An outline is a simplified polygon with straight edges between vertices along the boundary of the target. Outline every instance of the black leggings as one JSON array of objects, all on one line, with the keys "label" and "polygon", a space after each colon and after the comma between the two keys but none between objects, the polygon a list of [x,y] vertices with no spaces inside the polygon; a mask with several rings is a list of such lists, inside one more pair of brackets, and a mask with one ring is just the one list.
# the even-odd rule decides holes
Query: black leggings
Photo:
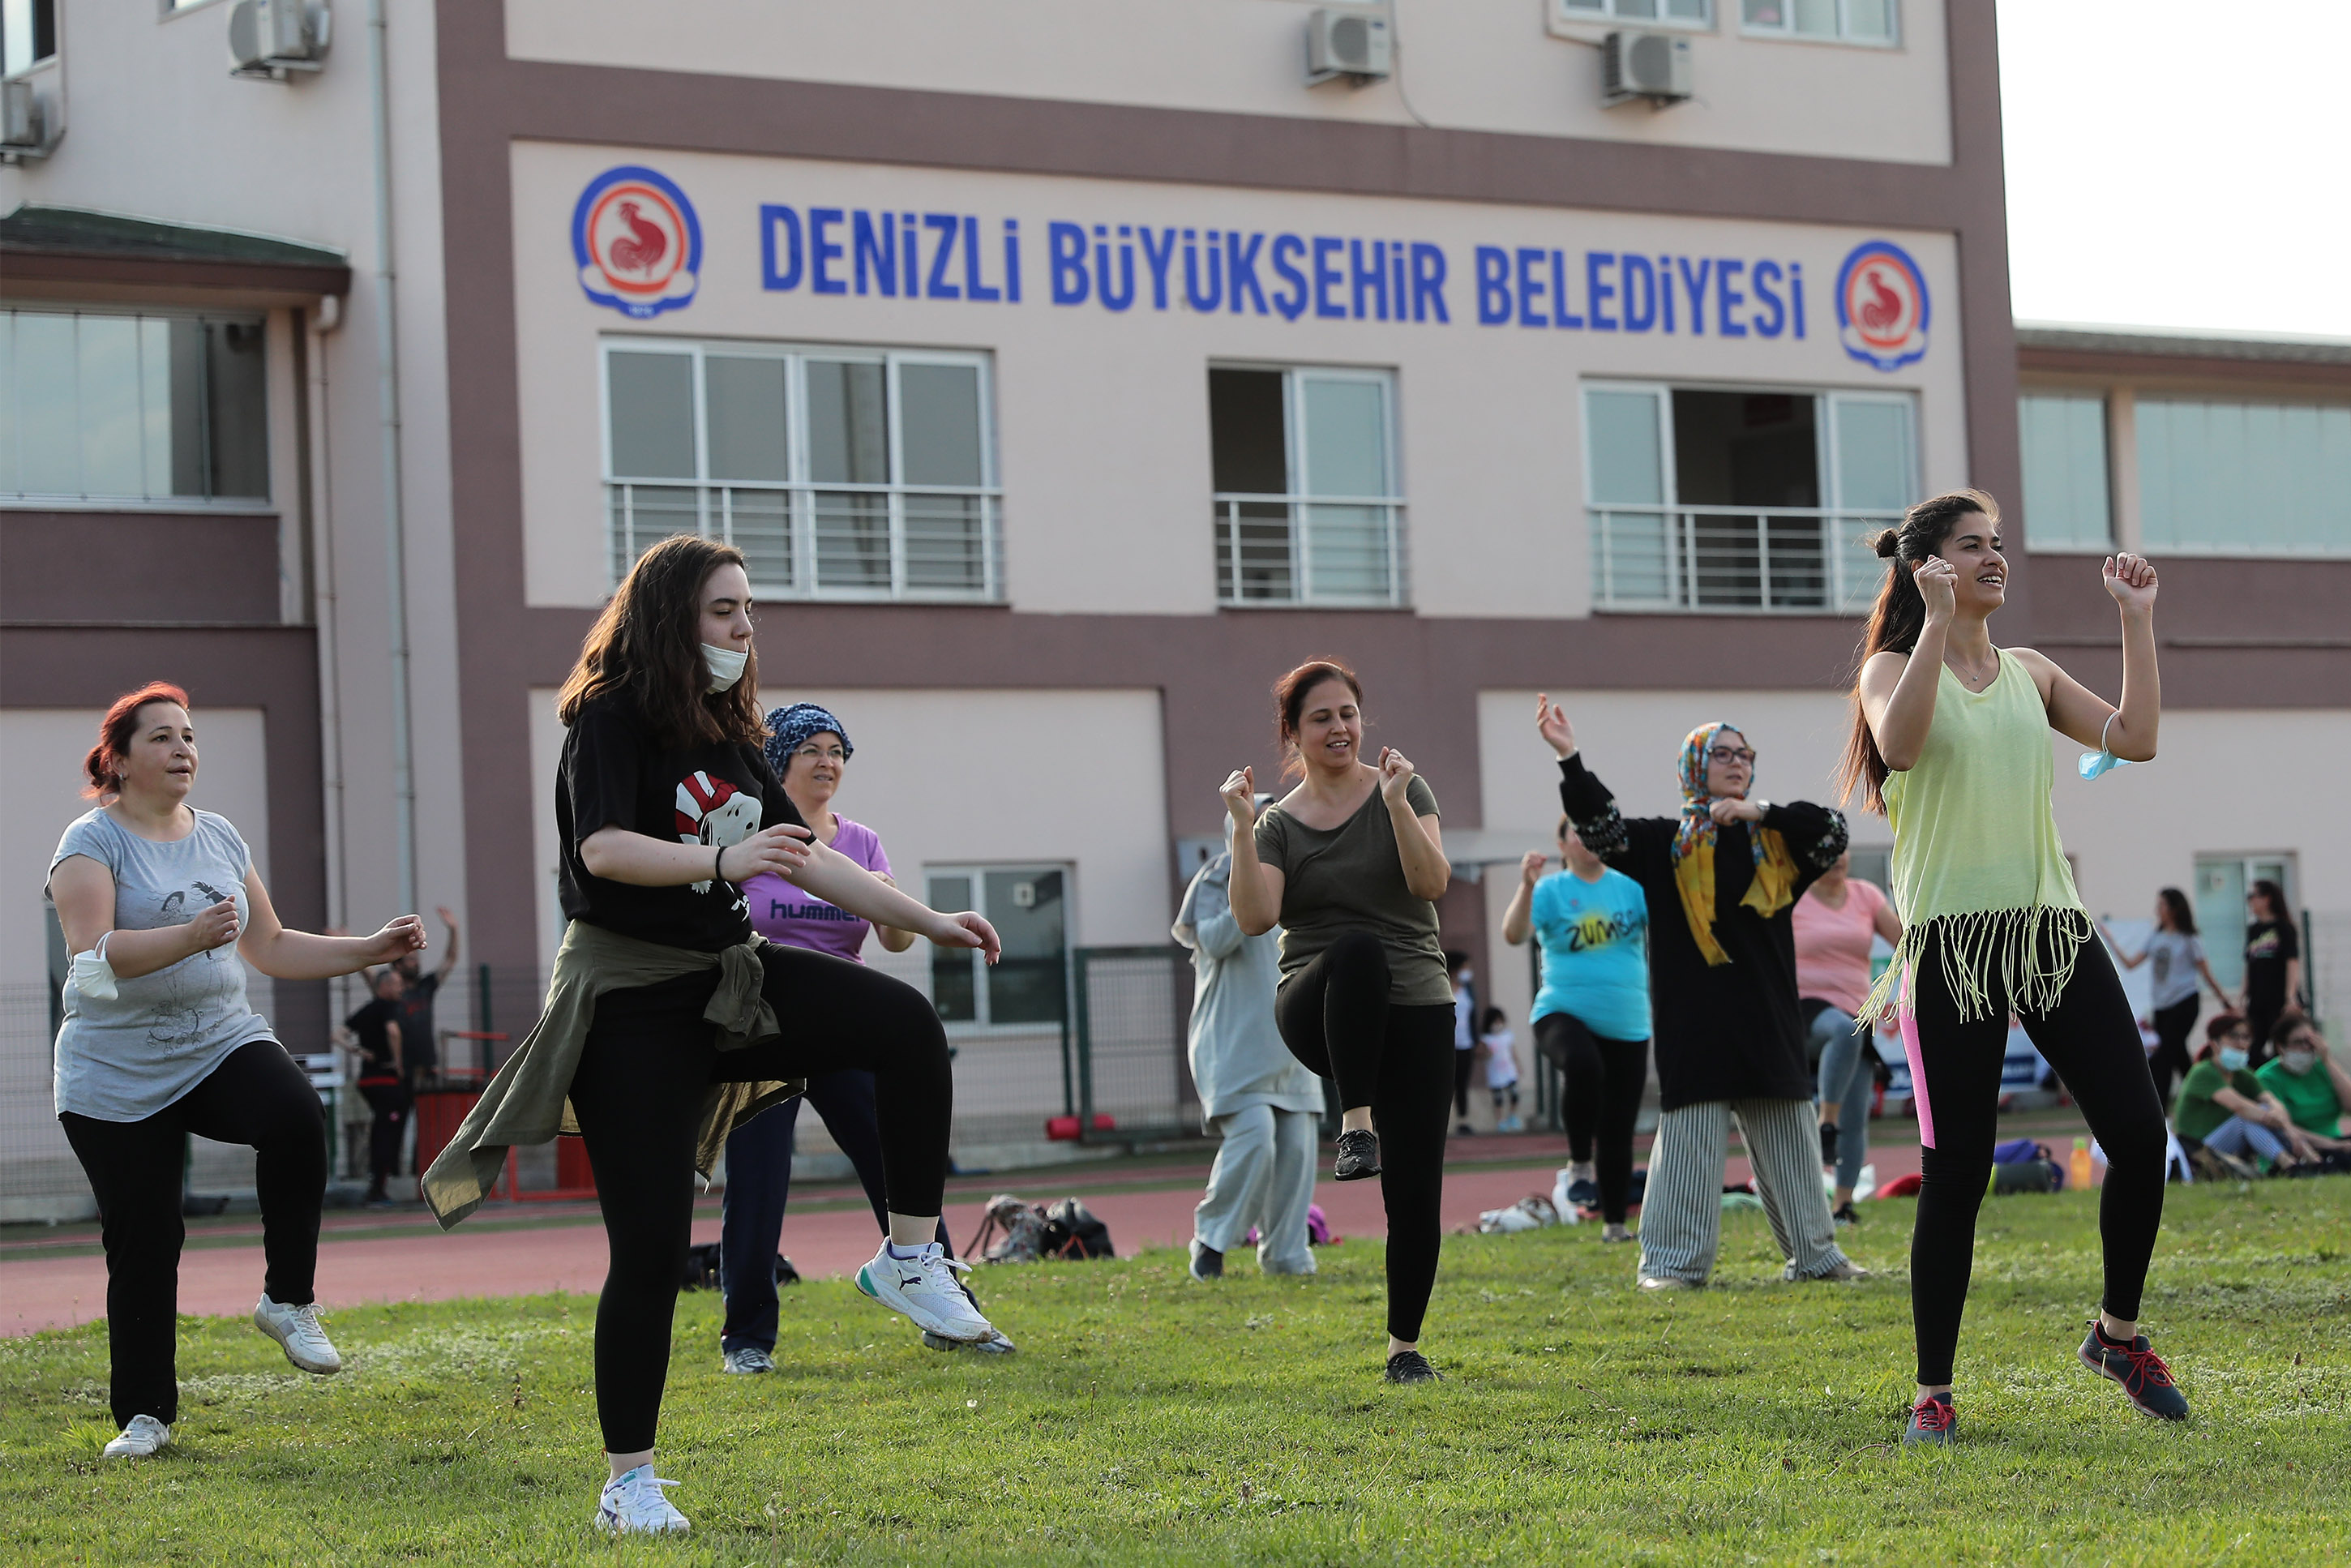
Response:
[{"label": "black leggings", "polygon": [[[1914,987],[1923,1174],[1911,1255],[1913,1312],[1920,1385],[1949,1384],[1971,1269],[1975,1220],[1990,1178],[2011,991],[2004,976],[1994,976],[1990,1016],[1964,1023],[1941,968],[1938,944],[1929,943],[1916,967]],[[2167,1140],[2165,1120],[2130,1005],[2101,942],[2083,943],[2071,979],[2046,1016],[2020,1013],[2025,1030],[2083,1112],[2109,1161],[2101,1197],[2105,1311],[2135,1321],[2162,1211]]]},{"label": "black leggings", "polygon": [[188,1134],[256,1148],[256,1185],[264,1221],[265,1291],[275,1301],[294,1306],[311,1303],[328,1160],[324,1113],[319,1094],[277,1041],[261,1039],[239,1048],[179,1100],[141,1121],[117,1124],[65,1112],[58,1119],[90,1183],[99,1207],[108,1271],[107,1306],[112,1415],[119,1427],[143,1413],[169,1425],[176,1420],[175,1333],[177,1265],[183,1240],[183,1172]]},{"label": "black leggings", "polygon": [[2179,1002],[2155,1011],[2152,1019],[2159,1044],[2149,1061],[2159,1103],[2169,1105],[2174,1080],[2185,1077],[2192,1063],[2188,1042],[2200,1010],[2200,994],[2192,994]]},{"label": "black leggings", "polygon": [[1379,940],[1364,931],[1345,933],[1307,966],[1283,981],[1276,1003],[1277,1026],[1293,1055],[1311,1070],[1335,1082],[1343,1108],[1370,1106],[1380,1139],[1383,1197],[1387,1222],[1388,1333],[1398,1341],[1417,1342],[1436,1274],[1441,1238],[1440,1207],[1452,1063],[1454,1015],[1451,1004],[1402,1005],[1390,1002],[1391,971]]},{"label": "black leggings", "polygon": [[371,1166],[370,1196],[381,1196],[388,1177],[396,1174],[401,1145],[413,1102],[406,1084],[396,1081],[378,1084],[361,1083],[359,1089],[373,1113],[370,1136]]},{"label": "black leggings", "polygon": [[945,1032],[928,1000],[912,988],[855,962],[772,944],[762,948],[766,996],[784,1024],[784,1037],[740,1051],[720,1052],[702,1012],[716,986],[716,972],[601,996],[569,1094],[591,1163],[611,1251],[597,1317],[595,1360],[598,1410],[607,1451],[630,1454],[653,1447],[670,1352],[674,1311],[688,1247],[695,1190],[693,1161],[706,1092],[713,1082],[799,1078],[853,1068],[874,1071],[882,1161],[891,1209],[905,1215],[941,1212],[954,1095]]},{"label": "black leggings", "polygon": [[1596,1178],[1601,1193],[1604,1221],[1622,1225],[1627,1217],[1634,1134],[1647,1076],[1648,1040],[1615,1040],[1593,1035],[1579,1019],[1562,1012],[1543,1016],[1534,1026],[1538,1051],[1561,1067],[1564,1077],[1562,1104],[1572,1161],[1593,1161],[1597,1140]]},{"label": "black leggings", "polygon": [[1477,1052],[1475,1049],[1461,1049],[1457,1044],[1453,1067],[1453,1102],[1457,1116],[1466,1124],[1468,1114],[1468,1092],[1472,1079]]}]

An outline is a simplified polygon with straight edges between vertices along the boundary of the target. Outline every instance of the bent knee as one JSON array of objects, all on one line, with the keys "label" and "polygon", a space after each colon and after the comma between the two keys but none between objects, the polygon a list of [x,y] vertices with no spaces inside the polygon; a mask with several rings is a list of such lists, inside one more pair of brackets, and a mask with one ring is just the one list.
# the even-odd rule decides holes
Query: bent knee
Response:
[{"label": "bent knee", "polygon": [[1356,929],[1344,932],[1333,940],[1326,950],[1329,964],[1335,968],[1344,968],[1352,972],[1369,972],[1374,970],[1384,978],[1389,967],[1386,953],[1378,937],[1370,932]]}]

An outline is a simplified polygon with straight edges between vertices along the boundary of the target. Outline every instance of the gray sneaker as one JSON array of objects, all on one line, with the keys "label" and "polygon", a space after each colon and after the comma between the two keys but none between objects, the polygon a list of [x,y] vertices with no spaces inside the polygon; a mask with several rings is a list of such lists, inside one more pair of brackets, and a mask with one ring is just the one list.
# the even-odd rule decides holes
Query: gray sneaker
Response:
[{"label": "gray sneaker", "polygon": [[133,1416],[120,1435],[104,1446],[103,1456],[109,1458],[149,1457],[171,1442],[172,1435],[170,1427],[152,1416],[141,1414]]},{"label": "gray sneaker", "polygon": [[772,1373],[775,1369],[770,1353],[755,1346],[746,1346],[723,1352],[723,1371],[728,1374],[751,1375]]}]

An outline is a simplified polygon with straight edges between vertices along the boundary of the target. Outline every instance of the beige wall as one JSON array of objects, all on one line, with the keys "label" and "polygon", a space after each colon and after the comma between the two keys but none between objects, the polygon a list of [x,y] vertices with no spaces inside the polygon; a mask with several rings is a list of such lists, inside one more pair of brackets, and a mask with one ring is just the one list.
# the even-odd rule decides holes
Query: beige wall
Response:
[{"label": "beige wall", "polygon": [[[1087,946],[1165,943],[1171,910],[1159,694],[1150,691],[1010,691],[810,690],[770,688],[762,691],[763,706],[813,700],[830,708],[851,728],[855,749],[838,809],[881,834],[900,883],[920,898],[924,865],[1042,862],[1073,865],[1071,941]],[[563,739],[552,690],[533,692],[532,759],[542,963],[551,964],[562,924],[554,883],[559,846],[554,824],[554,783]],[[1039,767],[1037,758],[1078,755],[1118,758],[1118,788],[1063,788],[1064,770]],[[903,960],[888,967],[919,985],[922,969]]]},{"label": "beige wall", "polygon": [[[82,758],[95,739],[100,710],[0,708],[0,985],[46,986],[47,979],[47,908],[44,894],[51,857],[66,827],[94,804],[80,795]],[[264,715],[258,709],[203,709],[195,714],[200,762],[193,804],[226,817],[245,838],[266,884],[269,862],[269,830]]]},{"label": "beige wall", "polygon": [[[1966,446],[1954,246],[1949,235],[1894,235],[1928,274],[1935,337],[1924,360],[1887,375],[1858,364],[1838,345],[1832,296],[1841,260],[1867,233],[1813,226],[1029,177],[521,143],[513,149],[517,324],[528,599],[535,604],[595,606],[608,591],[597,346],[607,336],[703,337],[989,350],[994,356],[1008,593],[1016,609],[1046,612],[1211,613],[1216,603],[1206,371],[1212,361],[1394,369],[1413,603],[1429,615],[1522,617],[1583,613],[1589,599],[1578,389],[1583,378],[1674,379],[1731,384],[1917,392],[1923,482],[1928,489],[1964,483]],[[1172,268],[1170,309],[1151,309],[1148,283],[1129,312],[1052,304],[1044,261],[1050,220],[1426,240],[1447,251],[1449,325],[1191,313],[1184,307],[1180,256]],[[1631,333],[1479,325],[1472,252],[1479,244],[1735,257],[1802,262],[1808,303],[1806,338],[1689,334]],[[992,246],[1002,216],[1019,218],[1026,293],[1019,306],[941,301],[761,289],[758,211],[761,203],[977,214]],[[677,182],[697,206],[705,241],[699,295],[689,306],[641,324],[588,302],[577,281],[569,229],[580,191],[608,167],[644,162]]]},{"label": "beige wall", "polygon": [[1717,26],[1688,34],[1698,95],[1661,112],[1642,104],[1602,108],[1599,42],[1608,28],[1585,25],[1547,30],[1544,0],[1402,0],[1393,8],[1402,76],[1359,90],[1339,81],[1308,89],[1302,83],[1307,5],[1292,0],[1194,0],[1158,5],[1092,0],[1012,0],[979,6],[896,0],[849,6],[815,0],[709,0],[664,14],[656,26],[629,0],[507,0],[507,49],[512,57],[907,89],[1396,124],[1932,163],[1949,162],[1949,108],[1942,0],[1908,0],[1901,5],[1904,43],[1892,50],[1744,37],[1737,25],[1740,0],[1716,0]]}]

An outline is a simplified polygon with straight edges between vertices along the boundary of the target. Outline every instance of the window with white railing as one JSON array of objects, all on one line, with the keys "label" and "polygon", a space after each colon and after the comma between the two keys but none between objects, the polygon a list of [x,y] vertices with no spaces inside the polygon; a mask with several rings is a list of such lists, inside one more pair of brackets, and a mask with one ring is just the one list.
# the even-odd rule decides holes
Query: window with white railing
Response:
[{"label": "window with white railing", "polygon": [[611,567],[616,584],[643,552],[663,538],[685,532],[731,543],[745,553],[753,586],[762,596],[864,600],[1000,601],[1000,495],[994,470],[989,363],[981,354],[826,349],[631,338],[604,343],[605,472]]},{"label": "window with white railing", "polygon": [[1209,394],[1218,600],[1225,604],[1392,606],[1405,602],[1401,499],[1395,481],[1393,378],[1379,371],[1211,367]]},{"label": "window with white railing", "polygon": [[1586,478],[1596,605],[1608,609],[1852,613],[1867,608],[1885,566],[1862,541],[1871,531],[1896,522],[1917,491],[1914,408],[1908,394],[1732,391],[1594,382],[1584,389]]}]

